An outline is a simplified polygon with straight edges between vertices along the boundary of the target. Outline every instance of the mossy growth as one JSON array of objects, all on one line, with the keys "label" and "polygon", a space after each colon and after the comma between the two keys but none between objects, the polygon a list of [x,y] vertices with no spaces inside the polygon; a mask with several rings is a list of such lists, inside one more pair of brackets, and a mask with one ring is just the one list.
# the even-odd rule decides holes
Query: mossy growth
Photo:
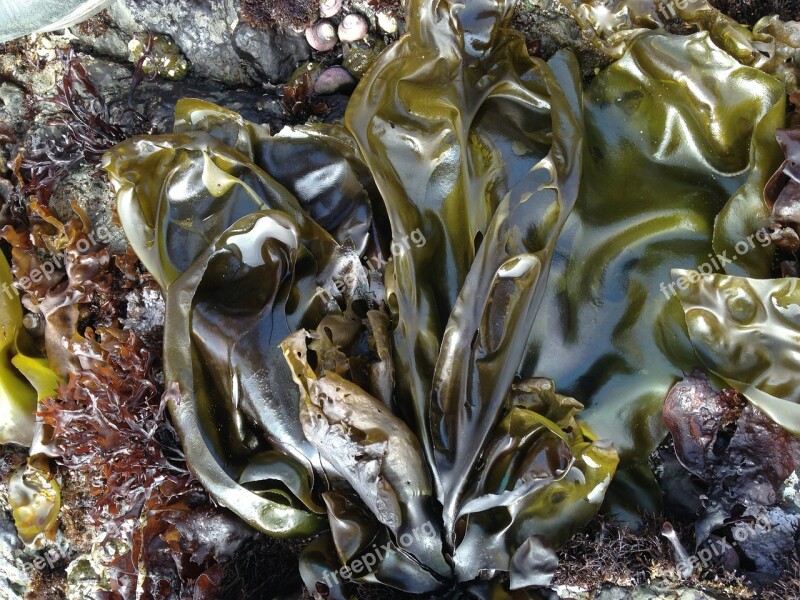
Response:
[{"label": "mossy growth", "polygon": [[240,10],[240,16],[243,22],[257,29],[267,29],[274,26],[302,28],[311,24],[319,17],[319,0],[242,0]]}]

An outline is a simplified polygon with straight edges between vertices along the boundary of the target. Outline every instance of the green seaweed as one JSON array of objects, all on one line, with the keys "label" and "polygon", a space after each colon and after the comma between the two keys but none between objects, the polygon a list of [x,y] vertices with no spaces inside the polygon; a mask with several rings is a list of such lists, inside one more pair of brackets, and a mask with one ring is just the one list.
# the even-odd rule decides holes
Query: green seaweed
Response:
[{"label": "green seaweed", "polygon": [[678,296],[684,311],[691,341],[699,359],[708,370],[722,379],[727,385],[743,394],[751,403],[775,421],[796,435],[800,435],[800,365],[798,319],[800,312],[800,290],[797,278],[762,280],[716,274],[702,274],[696,271],[674,270],[673,276],[678,284]]},{"label": "green seaweed", "polygon": [[23,309],[17,292],[12,285],[13,280],[10,268],[5,256],[0,253],[0,416],[0,444],[14,443],[28,448],[33,443],[35,428],[35,412],[38,400],[52,395],[56,390],[59,380],[49,367],[46,359],[36,357],[32,349],[33,344],[22,326]]},{"label": "green seaweed", "polygon": [[[605,498],[618,515],[660,505],[646,459],[666,435],[661,416],[665,394],[700,362],[725,378],[725,353],[720,366],[705,356],[670,279],[672,269],[693,269],[720,254],[737,258],[717,267],[736,276],[769,277],[772,249],[751,242],[770,217],[760,193],[781,156],[773,134],[785,118],[783,83],[735,56],[737,26],[676,37],[645,21],[619,48],[621,57],[583,90],[576,58],[563,51],[547,62],[528,57],[523,36],[507,27],[515,2],[490,0],[460,3],[408,0],[409,31],[375,60],[351,98],[343,126],[298,126],[275,135],[226,109],[193,99],[178,103],[173,134],[132,138],[107,154],[104,165],[117,189],[120,218],[133,248],[166,292],[165,369],[170,409],[192,470],[214,497],[258,529],[277,536],[319,535],[300,556],[301,575],[309,590],[324,582],[332,598],[351,598],[350,582],[387,585],[422,595],[464,584],[475,597],[506,597],[508,590],[472,582],[486,572],[507,573],[509,590],[547,585],[556,564],[554,550],[596,514]],[[790,406],[771,413],[780,423],[795,414],[794,398],[748,381],[745,395],[765,407],[764,395]],[[392,549],[362,569],[377,547]],[[729,31],[730,43],[721,48],[712,41]],[[350,577],[330,579],[346,567]]]}]

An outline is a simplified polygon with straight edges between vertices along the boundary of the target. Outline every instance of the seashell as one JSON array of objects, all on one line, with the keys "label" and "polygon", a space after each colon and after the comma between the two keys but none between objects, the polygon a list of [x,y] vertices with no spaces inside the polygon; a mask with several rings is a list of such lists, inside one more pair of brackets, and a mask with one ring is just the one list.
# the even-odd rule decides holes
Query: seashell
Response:
[{"label": "seashell", "polygon": [[316,50],[321,51],[327,51],[332,49],[337,45],[338,41],[336,29],[332,21],[325,19],[324,18],[305,30],[305,35],[309,45]]},{"label": "seashell", "polygon": [[29,2],[23,2],[19,0],[0,0],[0,43],[31,34],[64,29],[85,20],[104,9],[110,4],[112,0],[33,0]]},{"label": "seashell", "polygon": [[338,31],[339,39],[343,42],[354,42],[362,39],[367,36],[369,27],[366,19],[363,15],[356,13],[352,13],[345,16],[339,25]]},{"label": "seashell", "polygon": [[327,95],[339,93],[348,94],[355,88],[357,82],[354,76],[345,68],[338,66],[334,66],[327,69],[320,74],[314,84],[314,93],[321,95]]},{"label": "seashell", "polygon": [[326,18],[332,17],[338,14],[342,9],[343,0],[321,0],[320,5],[320,13],[321,17]]},{"label": "seashell", "polygon": [[393,34],[397,32],[398,26],[397,19],[393,16],[384,12],[380,12],[376,14],[378,27],[385,33],[388,34]]}]

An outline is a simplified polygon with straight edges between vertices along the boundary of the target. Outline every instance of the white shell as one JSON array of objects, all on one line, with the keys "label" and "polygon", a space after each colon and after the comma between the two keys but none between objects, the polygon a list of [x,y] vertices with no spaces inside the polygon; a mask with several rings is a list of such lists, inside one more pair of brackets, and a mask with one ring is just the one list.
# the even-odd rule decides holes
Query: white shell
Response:
[{"label": "white shell", "polygon": [[368,34],[368,23],[365,17],[357,13],[352,13],[345,16],[339,25],[338,31],[339,39],[343,42],[354,42],[363,39]]},{"label": "white shell", "polygon": [[378,27],[384,32],[388,34],[393,34],[397,32],[398,26],[397,19],[390,14],[382,12],[376,14]]},{"label": "white shell", "polygon": [[305,35],[308,42],[315,50],[322,51],[327,51],[332,49],[337,45],[338,41],[335,27],[332,21],[323,19],[313,25],[305,30]]},{"label": "white shell", "polygon": [[324,18],[332,17],[338,14],[342,9],[343,0],[321,0],[320,5],[320,16]]}]

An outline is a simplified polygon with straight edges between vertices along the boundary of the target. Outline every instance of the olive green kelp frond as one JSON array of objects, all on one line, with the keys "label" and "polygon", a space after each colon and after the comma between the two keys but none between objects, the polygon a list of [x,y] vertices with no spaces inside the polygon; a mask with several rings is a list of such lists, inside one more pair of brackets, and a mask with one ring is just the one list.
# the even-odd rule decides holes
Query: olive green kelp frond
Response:
[{"label": "olive green kelp frond", "polygon": [[[714,256],[712,240],[727,248],[736,244],[738,230],[744,238],[756,234],[766,210],[750,182],[772,171],[770,132],[784,108],[784,90],[778,81],[758,70],[743,66],[713,44],[706,32],[684,37],[647,32],[636,39],[624,57],[599,74],[585,92],[585,152],[581,194],[558,240],[546,290],[533,330],[522,375],[551,377],[561,392],[577,398],[588,407],[578,419],[592,439],[609,439],[619,450],[623,470],[645,461],[666,434],[661,417],[664,397],[676,380],[697,366],[680,305],[669,289],[672,268],[694,268]],[[736,214],[739,223],[727,228],[719,225],[718,213]],[[757,245],[752,257],[764,256],[765,249]],[[762,274],[769,261],[759,266]]]},{"label": "olive green kelp frond", "polygon": [[751,28],[739,23],[716,8],[707,0],[560,0],[561,4],[571,13],[589,39],[600,49],[614,58],[620,58],[637,37],[650,30],[662,28],[672,21],[679,20],[709,33],[716,45],[743,64],[755,67],[775,76],[785,83],[788,93],[796,90],[800,81],[797,60],[800,53],[800,24],[794,21],[783,22],[776,16],[764,17]]},{"label": "olive green kelp frond", "polygon": [[[324,524],[319,514],[325,511],[311,497],[314,481],[314,463],[319,460],[313,447],[305,441],[298,419],[298,397],[287,368],[282,369],[277,342],[288,333],[291,322],[298,326],[307,311],[323,311],[328,299],[315,293],[318,264],[306,247],[298,225],[287,214],[276,211],[262,211],[244,217],[220,235],[215,245],[208,247],[167,292],[165,375],[171,387],[170,408],[193,472],[213,496],[255,526],[276,536],[311,534]],[[301,289],[302,304],[292,302]]]},{"label": "olive green kelp frond", "polygon": [[372,202],[379,200],[370,172],[360,158],[354,141],[342,126],[317,124],[312,127],[287,128],[275,135],[270,135],[268,127],[247,122],[238,114],[210,103],[194,99],[183,99],[176,104],[174,133],[205,131],[241,152],[289,191],[316,222],[331,234],[341,244],[349,238],[360,253],[366,250],[373,224]]},{"label": "olive green kelp frond", "polygon": [[[343,243],[349,238],[361,253],[366,249],[368,234],[374,227],[368,191],[372,184],[366,169],[355,156],[352,142],[340,128],[330,127],[322,131],[296,131],[271,138],[264,128],[244,122],[238,115],[209,103],[196,100],[179,102],[176,111],[176,134],[133,138],[117,146],[106,155],[104,165],[117,191],[119,214],[128,239],[141,260],[165,290],[222,232],[239,219],[258,210],[270,209],[283,211],[294,219],[308,238],[323,245],[315,252],[330,255],[338,241]],[[317,239],[312,230],[323,228],[332,235]]]},{"label": "olive green kelp frond", "polygon": [[23,310],[18,294],[12,283],[12,274],[5,256],[0,253],[0,444],[12,443],[27,447],[31,446],[34,438],[37,400],[53,394],[58,386],[58,377],[50,370],[47,359],[33,357],[32,344],[22,326]]},{"label": "olive green kelp frond", "polygon": [[695,271],[674,270],[673,274],[695,352],[704,366],[746,397],[751,403],[789,431],[800,436],[800,287],[798,278],[759,280],[715,274],[702,274]]},{"label": "olive green kelp frond", "polygon": [[583,115],[578,64],[573,55],[565,53],[556,56],[542,72],[551,101],[553,147],[546,157],[532,168],[503,200],[490,223],[448,322],[440,350],[433,384],[430,419],[437,468],[441,481],[441,498],[448,535],[453,538],[456,515],[467,479],[464,475],[474,469],[491,430],[502,418],[510,388],[520,366],[533,322],[546,286],[551,261],[558,237],[577,199],[582,168]]},{"label": "olive green kelp frond", "polygon": [[395,257],[387,277],[389,299],[400,321],[395,336],[400,401],[425,446],[430,459],[427,407],[440,342],[448,319],[493,216],[504,196],[551,148],[550,100],[542,75],[544,63],[529,58],[522,35],[506,26],[515,3],[507,0],[478,0],[467,2],[432,2],[428,0],[407,1],[409,32],[380,56],[354,93],[345,116],[347,127],[354,134],[386,204],[395,241],[420,228],[428,241],[424,247]]},{"label": "olive green kelp frond", "polygon": [[[430,580],[433,586],[419,592],[440,588],[449,578],[450,569],[443,557],[442,542],[433,500],[433,488],[419,441],[406,424],[390,412],[385,405],[351,382],[332,372],[322,369],[317,374],[309,365],[308,341],[318,338],[320,334],[301,330],[287,338],[281,346],[301,393],[300,418],[305,435],[337,473],[347,481],[378,522],[389,530],[393,542],[400,544],[402,554],[409,556],[418,563],[424,580]],[[337,511],[336,497],[329,494],[325,499],[332,514],[344,519],[344,511]],[[431,533],[421,537],[414,533],[429,527]],[[370,523],[362,518],[359,530]],[[411,539],[410,543],[399,543],[403,539]]]},{"label": "olive green kelp frond", "polygon": [[[325,584],[331,598],[352,598],[345,568],[357,584],[382,584],[421,595],[472,586],[476,597],[508,597],[508,591],[477,581],[504,572],[513,589],[546,585],[555,565],[554,550],[597,512],[614,477],[628,486],[630,504],[648,504],[636,477],[646,475],[646,459],[663,438],[662,407],[669,388],[698,361],[681,304],[670,290],[672,268],[691,269],[756,234],[769,217],[758,191],[780,159],[773,131],[782,121],[785,98],[781,82],[725,53],[706,32],[681,37],[646,30],[625,41],[626,53],[582,92],[577,60],[560,53],[547,63],[528,57],[523,37],[506,26],[515,2],[407,0],[409,30],[365,74],[348,107],[344,127],[312,125],[275,134],[224,109],[195,99],[178,103],[174,134],[131,139],[107,154],[106,167],[119,192],[120,217],[136,252],[166,290],[165,373],[170,409],[192,470],[215,498],[261,530],[277,536],[318,536],[300,556],[302,578],[312,594]],[[769,248],[758,248],[728,267],[731,273],[764,276],[770,261]],[[385,270],[366,263],[393,254]],[[394,251],[417,232],[422,243]],[[744,393],[770,395],[774,391],[754,385]]]},{"label": "olive green kelp frond", "polygon": [[[181,133],[128,140],[107,155],[105,165],[118,189],[120,215],[135,251],[166,290],[167,307],[165,369],[170,389],[171,409],[194,471],[212,494],[255,526],[276,535],[306,535],[320,528],[325,509],[313,495],[323,471],[317,450],[304,438],[299,419],[299,395],[277,344],[302,326],[315,327],[324,316],[340,314],[346,302],[369,296],[372,303],[380,300],[382,289],[370,291],[370,279],[361,261],[363,255],[380,253],[381,241],[372,218],[369,173],[357,159],[353,144],[340,127],[285,134],[273,140],[262,127],[247,123],[232,112],[201,101],[183,101],[177,106],[176,127]],[[272,169],[287,186],[272,177]]]},{"label": "olive green kelp frond", "polygon": [[574,418],[583,407],[573,399],[557,394],[553,382],[545,379],[531,379],[515,385],[509,399],[513,407],[495,430],[486,447],[482,460],[483,467],[471,483],[470,494],[459,515],[466,533],[455,551],[454,559],[459,579],[470,580],[479,572],[508,571],[512,589],[547,585],[557,562],[553,550],[564,543],[596,514],[614,475],[618,460],[616,452],[608,442],[586,442]]},{"label": "olive green kelp frond", "polygon": [[[48,359],[35,357],[32,343],[22,326],[23,310],[18,294],[12,284],[12,273],[5,257],[0,251],[0,444],[13,444],[30,447],[38,437],[35,415],[38,401],[55,394],[60,379],[49,367]],[[58,517],[61,501],[59,484],[54,480],[47,457],[39,456],[30,459],[26,465],[17,469],[8,482],[9,491],[8,500],[20,538],[26,544],[37,549],[45,539],[54,539],[58,526]]]}]

